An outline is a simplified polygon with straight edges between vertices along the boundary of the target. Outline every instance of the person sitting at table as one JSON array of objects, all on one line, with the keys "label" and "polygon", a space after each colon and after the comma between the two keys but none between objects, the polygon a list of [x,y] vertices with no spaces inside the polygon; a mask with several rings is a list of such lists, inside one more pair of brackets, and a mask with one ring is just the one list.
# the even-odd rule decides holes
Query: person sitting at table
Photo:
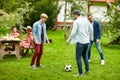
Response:
[{"label": "person sitting at table", "polygon": [[10,34],[11,37],[18,38],[19,36],[18,30],[17,30],[16,26],[13,26],[12,28],[12,32]]},{"label": "person sitting at table", "polygon": [[[10,37],[17,38],[19,38],[20,35],[19,34],[16,26],[14,26],[13,25],[12,30],[10,33]],[[15,45],[13,43],[9,43],[7,44],[6,45],[6,49],[4,50],[8,51],[6,50],[10,50],[14,51],[15,49]]]},{"label": "person sitting at table", "polygon": [[[33,48],[33,43],[32,42],[33,38],[32,33],[32,28],[29,26],[27,26],[26,31],[27,32],[26,35],[25,40],[22,41],[20,45],[20,55],[22,55],[23,49],[24,48],[30,48],[32,46]],[[27,55],[27,52],[26,53]]]}]

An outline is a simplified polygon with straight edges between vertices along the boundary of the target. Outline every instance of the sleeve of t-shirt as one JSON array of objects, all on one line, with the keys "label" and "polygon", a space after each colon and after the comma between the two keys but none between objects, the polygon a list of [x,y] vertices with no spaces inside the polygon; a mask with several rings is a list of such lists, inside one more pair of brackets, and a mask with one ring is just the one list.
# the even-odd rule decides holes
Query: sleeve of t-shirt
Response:
[{"label": "sleeve of t-shirt", "polygon": [[67,40],[67,42],[70,42],[73,36],[76,34],[77,30],[77,22],[75,20],[73,23],[73,27],[69,36]]}]

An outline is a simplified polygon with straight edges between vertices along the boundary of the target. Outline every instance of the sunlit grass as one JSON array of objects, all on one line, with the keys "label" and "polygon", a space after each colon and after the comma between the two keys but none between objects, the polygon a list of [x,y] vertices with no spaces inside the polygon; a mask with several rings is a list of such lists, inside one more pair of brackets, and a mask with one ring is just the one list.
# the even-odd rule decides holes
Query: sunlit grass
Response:
[{"label": "sunlit grass", "polygon": [[[110,41],[106,38],[102,38],[101,42],[103,51],[105,56],[105,60],[106,64],[102,66],[100,64],[100,58],[96,48],[93,45],[92,52],[92,56],[90,66],[90,72],[89,74],[85,74],[81,77],[75,78],[74,79],[73,74],[77,73],[77,67],[75,57],[75,45],[70,45],[66,46],[64,38],[63,33],[62,31],[48,31],[49,38],[53,40],[53,43],[51,44],[46,44],[44,47],[44,54],[43,54],[41,63],[45,65],[46,66],[45,70],[44,68],[39,68],[35,70],[30,69],[29,66],[31,59],[32,53],[30,53],[28,57],[22,57],[21,60],[17,60],[15,56],[4,56],[4,60],[2,61],[0,61],[0,80],[119,80],[120,78],[120,46],[118,45],[112,46],[114,45],[107,45],[107,42]],[[64,70],[64,66],[67,64],[71,64],[73,68],[72,72],[65,72]],[[84,69],[84,63],[83,65],[83,71]]]}]

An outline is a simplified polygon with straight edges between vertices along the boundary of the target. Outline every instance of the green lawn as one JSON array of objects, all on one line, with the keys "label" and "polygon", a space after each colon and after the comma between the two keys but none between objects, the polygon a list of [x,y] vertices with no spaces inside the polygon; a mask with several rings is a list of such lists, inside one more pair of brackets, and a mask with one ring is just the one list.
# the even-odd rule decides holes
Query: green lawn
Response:
[{"label": "green lawn", "polygon": [[[17,60],[15,56],[4,56],[4,60],[2,61],[0,61],[0,80],[120,80],[120,46],[118,45],[113,45],[115,46],[109,45],[108,47],[107,42],[110,40],[106,38],[102,38],[101,45],[102,43],[102,48],[105,56],[105,60],[106,64],[102,66],[101,64],[100,66],[100,58],[96,49],[95,46],[93,46],[92,51],[92,57],[90,65],[90,72],[89,74],[85,74],[81,77],[74,78],[73,75],[73,74],[77,73],[77,69],[75,57],[75,45],[70,45],[66,46],[62,31],[48,31],[49,38],[53,40],[53,43],[49,45],[47,43],[44,47],[44,53],[42,57],[42,61],[41,62],[47,67],[45,68],[39,68],[35,70],[29,68],[30,61],[31,59],[32,53],[27,57],[23,57],[19,60]],[[65,72],[64,70],[64,66],[67,64],[71,64],[73,68],[72,72]],[[83,71],[84,69],[84,64],[83,66]]]}]

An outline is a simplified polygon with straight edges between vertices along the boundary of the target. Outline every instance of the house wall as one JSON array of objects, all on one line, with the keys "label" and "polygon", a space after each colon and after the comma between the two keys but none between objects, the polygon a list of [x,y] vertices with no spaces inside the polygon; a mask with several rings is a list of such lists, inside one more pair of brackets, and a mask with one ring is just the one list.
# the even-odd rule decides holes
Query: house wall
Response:
[{"label": "house wall", "polygon": [[[107,7],[105,2],[93,2],[91,6],[90,7],[90,11],[93,15],[95,19],[100,20],[102,22],[108,22],[109,20],[109,18],[107,17],[105,17],[107,11]],[[60,13],[58,14],[57,21],[60,22],[64,22],[64,14],[65,6],[65,2],[63,1],[59,1],[59,7],[60,5],[61,7]],[[71,6],[72,6],[69,2],[67,5],[67,13],[66,11],[67,15],[66,18],[66,22],[72,22],[73,20],[69,17],[71,12]],[[86,11],[88,9],[86,5]],[[87,6],[87,1],[86,4]],[[61,6],[61,5],[62,5],[63,6]]]},{"label": "house wall", "polygon": [[[107,11],[107,7],[105,2],[92,2],[91,6],[90,7],[90,11],[93,15],[95,19],[99,20],[101,22],[105,22],[105,23],[109,21],[109,18],[107,17],[105,17],[105,15]],[[61,9],[59,13],[57,19],[57,23],[56,21],[55,25],[56,23],[55,28],[61,27],[59,26],[64,26],[64,17],[65,5],[65,1],[59,1],[59,6],[61,6]],[[66,21],[66,26],[72,26],[72,22],[73,22],[72,18],[69,17],[71,12],[71,6],[73,6],[69,3],[67,3],[67,9],[66,14],[67,12]],[[88,11],[87,3],[88,5],[87,1],[85,5],[86,5],[85,8],[86,6],[86,11]]]},{"label": "house wall", "polygon": [[[57,17],[57,22],[55,24],[54,28],[57,29],[63,29],[64,27],[64,19],[65,15],[64,17],[65,11],[64,13],[65,10],[65,1],[59,1],[59,7],[61,7],[60,11]],[[67,3],[67,7],[66,8],[67,8],[66,13],[66,27],[71,27],[72,25],[73,20],[69,18],[71,17],[69,17],[71,12],[71,6],[73,6],[69,3]]]},{"label": "house wall", "polygon": [[[59,1],[59,8],[61,5],[61,9],[58,15],[57,20],[59,22],[64,22],[64,15],[65,11],[64,13],[65,9],[65,1]],[[66,22],[72,22],[72,21],[69,17],[71,10],[71,6],[73,6],[69,3],[67,3],[67,7],[66,16],[67,14],[66,18]]]},{"label": "house wall", "polygon": [[100,22],[108,22],[109,21],[108,17],[105,17],[105,16],[107,12],[107,8],[106,3],[96,2],[94,2],[90,7],[90,11],[93,15],[95,19],[100,20]]}]

